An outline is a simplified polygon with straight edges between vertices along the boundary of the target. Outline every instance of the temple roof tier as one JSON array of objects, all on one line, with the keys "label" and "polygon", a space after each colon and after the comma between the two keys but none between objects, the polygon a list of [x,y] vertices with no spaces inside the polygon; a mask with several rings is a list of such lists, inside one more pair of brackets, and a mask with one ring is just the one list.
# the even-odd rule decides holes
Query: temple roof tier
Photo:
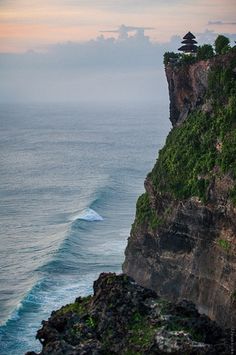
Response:
[{"label": "temple roof tier", "polygon": [[178,50],[186,52],[193,52],[193,53],[197,52],[198,46],[194,45],[184,45],[179,48],[178,49]]},{"label": "temple roof tier", "polygon": [[193,44],[197,44],[197,41],[193,39],[186,39],[181,42],[181,43],[185,44],[189,44],[189,43]]},{"label": "temple roof tier", "polygon": [[195,39],[196,38],[190,31],[182,38],[185,39]]}]

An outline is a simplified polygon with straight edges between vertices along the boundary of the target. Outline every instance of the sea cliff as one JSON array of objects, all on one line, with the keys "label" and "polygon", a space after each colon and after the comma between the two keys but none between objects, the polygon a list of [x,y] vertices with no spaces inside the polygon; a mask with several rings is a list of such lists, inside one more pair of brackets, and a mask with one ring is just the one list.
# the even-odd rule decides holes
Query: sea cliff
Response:
[{"label": "sea cliff", "polygon": [[157,291],[161,296],[173,301],[185,298],[194,302],[199,310],[218,322],[224,327],[236,324],[236,203],[235,195],[236,163],[236,53],[235,48],[225,55],[218,56],[206,61],[200,61],[190,65],[168,64],[165,69],[169,87],[170,105],[170,117],[173,127],[152,171],[148,175],[145,181],[146,192],[138,199],[135,219],[126,250],[123,271],[135,279],[139,284]]},{"label": "sea cliff", "polygon": [[[129,355],[140,354],[229,354],[236,350],[234,327],[236,320],[236,158],[236,49],[231,49],[226,55],[190,64],[173,63],[165,67],[169,87],[170,101],[170,117],[173,127],[152,171],[148,174],[145,183],[145,192],[137,201],[136,214],[126,249],[122,275],[108,274],[101,274],[98,280],[94,282],[94,295],[84,298],[77,298],[75,302],[53,312],[48,320],[42,322],[42,327],[36,334],[42,345],[41,355],[58,354],[124,354]],[[33,351],[27,355],[36,355]]]}]

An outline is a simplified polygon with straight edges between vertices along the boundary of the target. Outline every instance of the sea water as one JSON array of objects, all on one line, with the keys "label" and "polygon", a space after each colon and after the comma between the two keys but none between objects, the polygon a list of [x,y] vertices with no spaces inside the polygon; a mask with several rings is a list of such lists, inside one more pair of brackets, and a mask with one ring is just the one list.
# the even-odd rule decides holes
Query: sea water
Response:
[{"label": "sea water", "polygon": [[86,295],[92,292],[93,282],[101,272],[110,271],[119,273],[124,259],[124,252],[131,225],[134,219],[136,199],[144,191],[143,184],[146,175],[154,165],[158,150],[163,146],[167,134],[170,128],[167,103],[148,103],[139,104],[106,104],[30,104],[0,105],[0,257],[0,355],[20,355],[29,350],[39,351],[41,347],[35,336],[42,320],[48,318],[52,310],[72,301],[80,295]]}]

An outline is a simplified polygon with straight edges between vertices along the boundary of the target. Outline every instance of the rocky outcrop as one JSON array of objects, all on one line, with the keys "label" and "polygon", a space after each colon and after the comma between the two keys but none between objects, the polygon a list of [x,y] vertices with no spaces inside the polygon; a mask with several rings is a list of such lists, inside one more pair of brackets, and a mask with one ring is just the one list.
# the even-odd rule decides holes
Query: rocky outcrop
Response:
[{"label": "rocky outcrop", "polygon": [[[63,307],[52,314],[48,321],[44,321],[42,329],[38,331],[37,336],[43,347],[39,355],[65,354],[70,355],[115,354],[119,355],[126,354],[163,354],[210,354],[229,354],[234,345],[230,332],[224,331],[204,315],[200,315],[192,303],[185,301],[175,304],[163,300],[153,291],[144,288],[138,285],[127,275],[101,274],[98,280],[94,282],[94,296],[76,299],[75,303]],[[26,355],[36,355],[33,351]]]},{"label": "rocky outcrop", "polygon": [[[235,187],[235,154],[231,154],[236,147],[234,142],[235,132],[235,114],[230,107],[230,102],[236,101],[235,84],[236,52],[232,50],[228,55],[216,57],[211,60],[198,62],[191,65],[180,66],[168,65],[166,69],[170,96],[170,118],[174,126],[164,149],[166,153],[161,152],[154,168],[145,181],[146,192],[137,203],[136,216],[126,250],[123,271],[133,278],[140,284],[156,291],[162,296],[174,302],[185,298],[195,303],[199,311],[206,314],[225,327],[234,326],[236,322],[236,208],[231,197]],[[195,163],[192,154],[180,148],[176,149],[180,138],[194,148],[191,152],[199,151]],[[180,175],[184,167],[191,164],[193,170],[207,170],[202,173]],[[216,121],[224,127],[224,134],[212,134],[217,130]],[[214,69],[215,71],[213,78],[216,82],[210,83],[213,91],[209,92],[209,77]],[[230,95],[230,99],[225,94],[226,87]],[[198,138],[194,136],[195,125]],[[230,160],[227,154],[231,150]],[[203,121],[204,128],[200,129]],[[188,187],[187,193],[184,184]]]}]

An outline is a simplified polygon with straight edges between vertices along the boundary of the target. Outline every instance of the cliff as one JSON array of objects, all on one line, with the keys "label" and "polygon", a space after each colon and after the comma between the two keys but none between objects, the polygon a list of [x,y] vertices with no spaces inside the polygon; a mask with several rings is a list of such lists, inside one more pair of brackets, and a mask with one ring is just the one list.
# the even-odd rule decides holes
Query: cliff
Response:
[{"label": "cliff", "polygon": [[236,325],[236,182],[236,52],[235,48],[223,56],[217,56],[207,61],[201,61],[191,65],[169,64],[166,68],[170,100],[170,119],[174,127],[171,131],[152,171],[148,175],[145,182],[146,192],[138,199],[135,219],[128,242],[123,270],[140,284],[158,292],[162,296],[173,302],[185,298],[194,302],[199,310],[226,327]]},{"label": "cliff", "polygon": [[[78,355],[93,355],[124,354],[128,355],[143,354],[153,355],[158,354],[190,354],[195,355],[206,354],[211,355],[228,354],[233,345],[231,339],[230,332],[223,331],[205,316],[199,314],[192,303],[183,301],[175,305],[158,297],[155,292],[144,288],[138,285],[126,275],[101,274],[98,280],[94,282],[94,295],[86,298],[79,298],[72,304],[67,305],[52,314],[48,321],[44,321],[42,329],[38,330],[37,337],[43,345],[41,355],[57,354]],[[26,355],[36,355],[33,351]]]},{"label": "cliff", "polygon": [[[232,353],[236,347],[234,329],[236,322],[236,124],[236,50],[232,49],[228,54],[189,65],[169,64],[166,69],[170,98],[170,119],[173,124],[173,128],[167,138],[165,146],[160,152],[154,168],[148,175],[145,181],[146,192],[138,198],[135,218],[126,250],[126,256],[123,268],[125,275],[101,274],[98,280],[94,282],[94,295],[84,298],[77,298],[75,302],[53,312],[48,321],[43,321],[37,336],[43,347],[40,355],[59,354],[92,354],[124,354],[128,355],[141,354],[202,354],[215,355]],[[34,351],[26,355],[35,355]],[[215,319],[222,327],[217,326]]]},{"label": "cliff", "polygon": [[175,126],[181,124],[188,116],[190,112],[194,111],[195,109],[199,107],[203,104],[205,95],[207,90],[208,79],[208,75],[210,67],[210,60],[206,61],[201,61],[196,63],[192,65],[185,65],[181,67],[170,65],[170,64],[166,66],[165,70],[168,83],[170,102],[170,119],[174,127]]}]

